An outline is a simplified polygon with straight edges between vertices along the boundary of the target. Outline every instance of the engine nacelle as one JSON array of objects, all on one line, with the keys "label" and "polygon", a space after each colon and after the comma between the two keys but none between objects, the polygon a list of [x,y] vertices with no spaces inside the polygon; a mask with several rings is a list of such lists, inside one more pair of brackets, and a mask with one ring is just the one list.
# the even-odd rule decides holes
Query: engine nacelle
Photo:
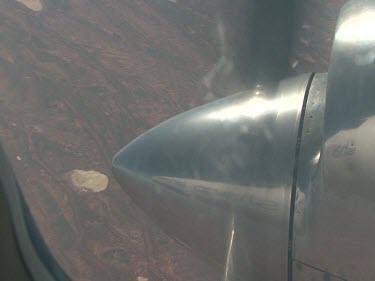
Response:
[{"label": "engine nacelle", "polygon": [[113,160],[113,171],[117,179],[137,204],[149,214],[168,233],[181,243],[221,267],[225,280],[270,280],[274,281],[297,280],[355,280],[372,281],[375,277],[375,268],[371,265],[375,260],[375,216],[371,215],[375,209],[375,151],[372,145],[375,139],[375,1],[350,1],[342,10],[337,27],[328,74],[308,74],[257,87],[194,109],[171,119],[140,136],[117,154]]}]

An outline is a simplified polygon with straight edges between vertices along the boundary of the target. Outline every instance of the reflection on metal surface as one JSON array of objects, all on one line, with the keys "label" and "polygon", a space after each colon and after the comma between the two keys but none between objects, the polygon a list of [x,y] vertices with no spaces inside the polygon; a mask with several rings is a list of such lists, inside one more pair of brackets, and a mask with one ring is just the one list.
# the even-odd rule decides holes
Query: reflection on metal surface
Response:
[{"label": "reflection on metal surface", "polygon": [[233,273],[229,271],[233,268],[233,243],[235,231],[234,217],[233,215],[231,222],[231,232],[230,239],[227,256],[225,267],[225,274],[224,281],[226,281],[230,280],[230,276],[233,276]]},{"label": "reflection on metal surface", "polygon": [[[193,258],[172,243],[152,243],[167,239],[149,224],[144,225],[142,212],[137,212],[116,186],[99,195],[77,194],[68,188],[62,178],[66,171],[79,167],[90,167],[107,172],[108,156],[121,142],[125,143],[137,133],[174,112],[201,102],[204,94],[210,99],[247,89],[249,84],[276,81],[285,76],[288,58],[297,71],[316,62],[317,57],[325,53],[326,40],[313,53],[294,47],[297,56],[289,58],[288,53],[292,31],[290,24],[295,1],[260,0],[176,1],[123,1],[79,1],[59,0],[43,1],[47,9],[42,14],[34,13],[13,0],[1,1],[1,41],[6,44],[1,48],[1,130],[13,157],[23,179],[26,198],[52,251],[70,275],[84,280],[133,279],[141,281],[161,279],[174,280],[200,275],[200,280],[219,279],[202,275]],[[289,103],[289,94],[282,97],[287,103],[283,105],[276,82],[274,88],[258,89],[248,94],[258,96],[261,101],[256,108],[246,105],[238,119],[231,109],[226,120],[220,116],[195,123],[207,129],[197,134],[193,126],[181,138],[175,136],[176,143],[195,142],[197,146],[180,154],[173,141],[154,153],[166,154],[170,146],[172,153],[169,159],[161,159],[161,165],[168,163],[171,174],[159,170],[155,178],[150,167],[137,167],[125,183],[129,192],[138,187],[151,186],[156,188],[149,198],[133,195],[142,206],[162,196],[161,203],[154,203],[146,207],[151,214],[166,209],[172,215],[162,222],[166,228],[177,220],[175,236],[181,243],[199,248],[209,256],[212,252],[224,257],[222,261],[227,279],[242,268],[256,279],[263,274],[271,280],[285,262],[285,221],[289,219],[285,214],[290,194],[290,173],[293,153],[300,140],[291,129],[299,118],[300,98],[297,94],[297,104]],[[301,190],[296,189],[296,225],[304,226],[304,202],[310,202]],[[193,195],[177,192],[180,183],[184,190],[193,186],[184,187],[185,180],[194,186],[198,180],[204,186]],[[244,198],[212,187],[221,184],[234,190],[247,188]],[[368,52],[355,57],[356,64],[365,65],[372,61],[373,53]],[[175,190],[156,181],[161,178],[178,178]],[[319,15],[316,26],[310,26],[308,20],[301,23],[311,35],[317,26],[324,26]],[[314,39],[296,35],[296,40],[315,49]],[[212,38],[216,23],[223,49]],[[194,149],[197,160],[191,163],[178,160],[188,158]],[[174,175],[175,160],[186,173]],[[225,133],[203,138],[212,133],[210,125]],[[204,194],[207,189],[219,194],[213,200]],[[90,189],[100,191],[107,185],[107,178],[102,178],[105,183]],[[268,201],[279,204],[270,215]],[[140,153],[141,161],[146,162],[148,150],[146,142],[145,154]],[[198,83],[211,67],[203,86]],[[320,6],[322,2],[312,1],[306,6]],[[247,200],[247,204],[236,204],[241,199]],[[268,99],[264,92],[279,99]],[[224,246],[215,248],[204,243]],[[176,201],[177,208],[169,208]],[[204,152],[212,148],[212,154]],[[332,154],[341,151],[335,148]],[[284,118],[289,114],[294,118]],[[190,235],[189,229],[196,232]]]},{"label": "reflection on metal surface", "polygon": [[211,262],[221,265],[224,279],[229,280],[237,277],[241,280],[324,280],[374,280],[375,271],[372,265],[375,259],[374,239],[375,235],[375,217],[371,215],[375,208],[375,153],[372,146],[375,141],[375,66],[374,62],[375,54],[375,1],[362,0],[349,2],[343,9],[339,19],[328,73],[302,76],[245,92],[211,103],[175,117],[144,134],[127,146],[114,157],[113,166],[114,174],[133,199],[171,235],[193,250],[208,258]]},{"label": "reflection on metal surface", "polygon": [[336,34],[335,39],[341,42],[348,43],[354,43],[358,44],[369,43],[373,42],[375,39],[375,31],[374,27],[375,25],[375,13],[372,11],[364,11],[363,13],[353,15],[353,16],[349,17],[338,26]]},{"label": "reflection on metal surface", "polygon": [[[306,197],[304,225],[295,229],[294,257],[301,262],[328,272],[333,275],[346,280],[358,280],[367,281],[374,280],[375,272],[373,265],[375,258],[374,240],[375,234],[375,219],[372,214],[375,207],[375,155],[373,147],[375,140],[375,75],[374,53],[375,49],[375,1],[351,1],[343,8],[338,21],[329,70],[324,114],[319,114],[310,133],[304,132],[301,147],[304,157],[299,163],[299,187]],[[317,150],[321,150],[318,164],[314,159]],[[306,111],[317,112],[312,107],[312,103],[308,103]],[[306,112],[305,122],[309,119]],[[320,99],[324,99],[324,95],[320,95]],[[310,162],[316,163],[310,166]]]},{"label": "reflection on metal surface", "polygon": [[156,176],[152,178],[155,182],[160,184],[164,187],[173,189],[173,190],[194,200],[200,200],[204,202],[211,203],[232,210],[239,210],[243,212],[247,212],[252,218],[270,221],[277,223],[283,223],[283,211],[285,207],[284,204],[284,189],[280,188],[266,189],[263,187],[252,186],[229,184],[219,182],[169,177]]},{"label": "reflection on metal surface", "polygon": [[242,104],[236,104],[220,110],[210,113],[205,117],[211,119],[216,119],[222,121],[230,121],[234,122],[239,119],[248,118],[254,119],[260,116],[278,111],[278,114],[282,114],[288,111],[292,111],[293,110],[300,105],[300,95],[291,95],[278,97],[277,99],[271,99],[269,100],[265,98],[259,97],[259,92],[256,92],[254,97],[247,102]]},{"label": "reflection on metal surface", "polygon": [[298,169],[296,191],[299,196],[296,196],[294,215],[294,238],[298,238],[300,235],[304,235],[309,230],[305,229],[309,219],[309,208],[312,208],[309,195],[312,191],[312,181],[317,174],[321,157],[321,145],[322,141],[325,103],[325,99],[327,83],[327,74],[315,74],[314,79],[310,87],[303,124],[300,145],[300,151],[298,165]]},{"label": "reflection on metal surface", "polygon": [[260,98],[253,98],[255,92],[260,90],[244,92],[206,105],[180,115],[160,125],[141,136],[118,153],[113,160],[114,174],[131,197],[172,236],[193,250],[200,253],[214,263],[220,265],[224,276],[229,280],[238,277],[249,280],[286,280],[288,273],[288,239],[290,196],[292,187],[296,145],[301,110],[310,75],[304,75],[264,87],[263,91],[275,98],[261,101],[262,111],[258,111]]}]

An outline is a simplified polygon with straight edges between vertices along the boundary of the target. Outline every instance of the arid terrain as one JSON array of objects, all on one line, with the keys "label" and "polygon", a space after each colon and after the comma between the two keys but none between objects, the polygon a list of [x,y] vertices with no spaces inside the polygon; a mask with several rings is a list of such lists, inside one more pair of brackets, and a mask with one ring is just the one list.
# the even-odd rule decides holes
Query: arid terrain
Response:
[{"label": "arid terrain", "polygon": [[[243,55],[248,51],[236,52],[234,42],[239,42],[242,35],[225,35],[220,18],[221,1],[173,0],[0,0],[0,138],[11,159],[24,194],[44,238],[64,270],[76,281],[128,280],[133,281],[212,281],[221,280],[221,273],[162,232],[129,198],[113,177],[111,171],[111,160],[114,154],[137,136],[161,122],[183,111],[220,97],[232,94],[251,85],[251,78],[245,81],[238,78],[236,60],[232,61],[228,53]],[[345,1],[341,0],[328,1],[309,0],[296,2],[291,50],[285,75],[316,71],[327,71],[332,38],[339,9]],[[77,169],[86,176],[95,175],[93,179],[77,179]],[[232,12],[235,16],[243,1],[239,0]],[[227,46],[225,39],[232,40]]]}]

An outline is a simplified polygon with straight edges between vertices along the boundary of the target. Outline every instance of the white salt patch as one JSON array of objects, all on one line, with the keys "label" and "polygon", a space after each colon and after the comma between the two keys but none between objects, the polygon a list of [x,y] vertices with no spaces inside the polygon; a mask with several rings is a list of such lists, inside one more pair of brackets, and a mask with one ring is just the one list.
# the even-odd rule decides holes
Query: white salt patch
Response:
[{"label": "white salt patch", "polygon": [[24,5],[30,9],[34,11],[40,11],[44,8],[43,7],[41,0],[15,0],[18,2]]},{"label": "white salt patch", "polygon": [[106,189],[108,185],[108,178],[106,175],[96,171],[92,170],[88,171],[82,170],[77,170],[77,169],[67,173],[67,175],[71,182],[79,191],[88,192],[98,192],[102,191]]}]

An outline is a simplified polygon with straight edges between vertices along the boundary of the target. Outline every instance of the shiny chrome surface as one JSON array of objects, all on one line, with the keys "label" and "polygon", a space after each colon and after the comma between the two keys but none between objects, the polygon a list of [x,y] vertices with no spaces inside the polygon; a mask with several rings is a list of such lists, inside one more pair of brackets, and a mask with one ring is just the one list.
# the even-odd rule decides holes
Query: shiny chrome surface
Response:
[{"label": "shiny chrome surface", "polygon": [[309,196],[313,192],[311,183],[317,175],[320,159],[320,155],[323,133],[324,119],[325,101],[327,82],[327,73],[320,73],[315,75],[310,88],[306,105],[301,136],[297,173],[296,194],[296,199],[294,205],[294,214],[293,237],[297,242],[300,237],[305,235],[308,230],[307,228],[309,221],[310,210],[315,206],[313,206]]},{"label": "shiny chrome surface", "polygon": [[375,270],[372,265],[375,260],[375,217],[371,215],[375,209],[375,155],[373,147],[375,135],[375,1],[350,1],[343,9],[339,17],[328,74],[308,75],[286,80],[270,86],[256,88],[190,111],[166,122],[138,138],[115,156],[113,163],[115,175],[135,201],[169,233],[183,244],[222,266],[225,279],[238,276],[240,280],[353,280],[371,281],[375,279]]},{"label": "shiny chrome surface", "polygon": [[[375,269],[373,265],[375,260],[375,218],[373,214],[375,209],[375,151],[373,147],[375,140],[375,78],[375,1],[353,1],[344,6],[338,21],[329,70],[324,122],[319,119],[317,126],[321,126],[316,137],[321,138],[323,144],[320,158],[307,148],[304,161],[299,166],[314,162],[316,157],[320,161],[304,170],[299,176],[302,180],[299,187],[304,193],[306,202],[305,207],[306,227],[300,232],[295,232],[294,258],[297,260],[346,280],[356,280],[369,281],[375,279]],[[305,134],[301,142],[308,141],[309,137]]]},{"label": "shiny chrome surface", "polygon": [[304,75],[267,86],[260,85],[251,91],[245,92],[211,103],[175,117],[144,134],[127,146],[114,157],[113,170],[116,177],[136,203],[155,219],[163,229],[183,244],[207,258],[213,263],[220,265],[226,280],[238,277],[242,280],[288,280],[288,255],[290,202],[298,132],[300,124],[300,116],[307,87],[311,75]]}]

